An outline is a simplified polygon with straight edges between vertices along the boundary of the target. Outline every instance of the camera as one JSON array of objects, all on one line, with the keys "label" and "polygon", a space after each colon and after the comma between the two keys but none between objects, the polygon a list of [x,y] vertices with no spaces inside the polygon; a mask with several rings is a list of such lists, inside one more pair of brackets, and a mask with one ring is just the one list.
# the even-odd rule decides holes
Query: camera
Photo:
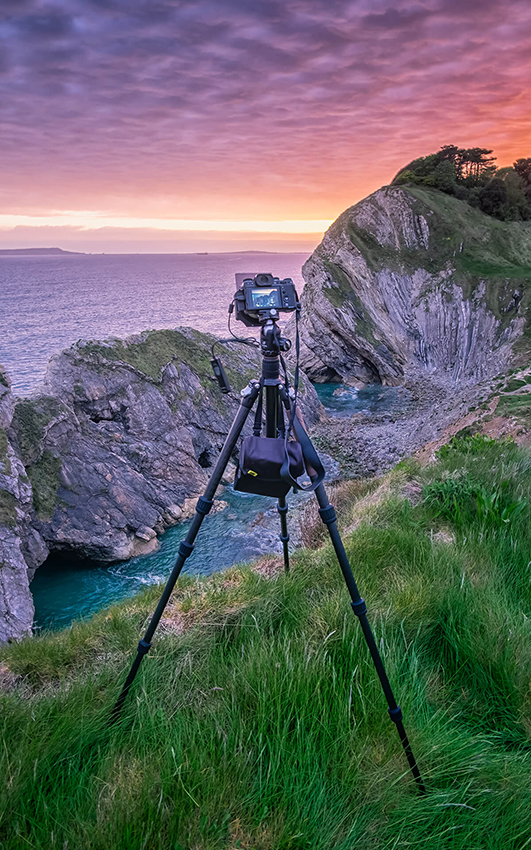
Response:
[{"label": "camera", "polygon": [[246,326],[258,326],[269,318],[278,318],[278,313],[293,311],[297,308],[298,298],[293,281],[289,278],[281,280],[269,273],[249,274],[236,273],[236,279],[237,291],[234,298],[236,319],[243,322]]}]

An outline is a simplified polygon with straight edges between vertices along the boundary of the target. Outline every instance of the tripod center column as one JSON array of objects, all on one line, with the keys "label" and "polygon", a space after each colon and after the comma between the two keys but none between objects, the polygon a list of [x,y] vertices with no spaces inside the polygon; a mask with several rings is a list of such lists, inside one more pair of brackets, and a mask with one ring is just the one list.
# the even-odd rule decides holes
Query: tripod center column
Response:
[{"label": "tripod center column", "polygon": [[273,319],[268,319],[262,327],[261,336],[262,364],[262,379],[265,390],[266,420],[266,437],[277,437],[279,414],[279,406],[280,362],[279,358],[280,350],[279,330]]}]

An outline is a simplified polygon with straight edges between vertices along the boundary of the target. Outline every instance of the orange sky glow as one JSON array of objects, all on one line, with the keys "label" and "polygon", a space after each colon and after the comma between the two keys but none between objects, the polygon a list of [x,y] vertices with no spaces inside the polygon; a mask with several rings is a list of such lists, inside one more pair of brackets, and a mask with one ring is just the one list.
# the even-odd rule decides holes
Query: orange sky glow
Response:
[{"label": "orange sky glow", "polygon": [[0,33],[5,49],[0,59],[0,87],[2,179],[0,185],[0,248],[60,245],[66,249],[91,251],[312,250],[328,225],[346,208],[390,181],[401,166],[446,144],[492,148],[501,167],[531,153],[531,4],[518,0],[419,0],[269,0],[262,4],[240,0],[5,0],[0,11]]}]

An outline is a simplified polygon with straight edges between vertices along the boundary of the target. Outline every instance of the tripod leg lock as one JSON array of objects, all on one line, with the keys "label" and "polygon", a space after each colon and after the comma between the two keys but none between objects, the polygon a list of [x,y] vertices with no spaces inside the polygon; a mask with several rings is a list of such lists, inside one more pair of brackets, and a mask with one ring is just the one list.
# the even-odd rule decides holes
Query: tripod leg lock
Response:
[{"label": "tripod leg lock", "polygon": [[281,505],[277,506],[277,510],[280,515],[287,515],[288,511],[288,505],[280,506]]},{"label": "tripod leg lock", "polygon": [[394,708],[389,708],[388,711],[390,718],[395,724],[400,722],[403,718],[402,711],[399,705]]},{"label": "tripod leg lock", "polygon": [[357,601],[351,602],[351,606],[356,616],[360,617],[366,614],[367,612],[366,604],[364,599],[360,597]]},{"label": "tripod leg lock", "polygon": [[286,542],[286,543],[290,540],[290,536],[289,533],[285,535],[281,534],[280,533],[279,537],[282,543]]},{"label": "tripod leg lock", "polygon": [[141,639],[138,645],[137,652],[142,656],[146,655],[149,651],[151,647],[151,643],[142,639]]},{"label": "tripod leg lock", "polygon": [[318,512],[324,524],[329,525],[333,524],[337,519],[335,510],[333,506],[329,504],[326,508],[320,508]]},{"label": "tripod leg lock", "polygon": [[197,513],[201,514],[202,516],[206,516],[210,511],[213,505],[213,500],[209,500],[202,496],[200,496],[195,509]]},{"label": "tripod leg lock", "polygon": [[181,557],[185,559],[190,556],[194,548],[194,544],[189,544],[183,540],[179,546],[178,552]]}]

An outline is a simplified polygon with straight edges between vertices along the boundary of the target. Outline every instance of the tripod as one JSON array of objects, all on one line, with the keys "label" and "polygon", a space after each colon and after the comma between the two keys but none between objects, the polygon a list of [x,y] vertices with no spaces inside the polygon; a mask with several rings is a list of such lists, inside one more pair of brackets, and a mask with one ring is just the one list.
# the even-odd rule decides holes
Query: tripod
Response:
[{"label": "tripod", "polygon": [[[196,511],[185,539],[180,543],[177,560],[144,636],[139,642],[135,659],[111,714],[111,723],[116,721],[143,659],[150,649],[153,636],[184,564],[194,549],[194,542],[204,519],[212,507],[214,497],[247,418],[256,401],[260,395],[254,431],[260,431],[262,414],[262,390],[265,390],[265,428],[267,437],[285,437],[284,409],[291,418],[296,436],[301,444],[308,473],[315,483],[317,475],[305,447],[309,449],[320,465],[301,418],[280,377],[281,351],[289,349],[289,342],[283,338],[277,325],[278,313],[262,321],[260,343],[262,358],[261,381],[253,380],[242,390],[240,406],[228,434],[213,472],[203,495],[197,500]],[[360,595],[338,528],[335,510],[328,500],[323,484],[319,483],[315,488],[321,520],[327,527],[351,600],[351,607],[358,618],[386,699],[390,718],[395,724],[408,761],[420,793],[425,794],[425,788],[403,724],[402,712],[395,699],[367,617],[365,601]],[[289,563],[286,497],[280,497],[278,501],[285,572],[289,572]]]}]

